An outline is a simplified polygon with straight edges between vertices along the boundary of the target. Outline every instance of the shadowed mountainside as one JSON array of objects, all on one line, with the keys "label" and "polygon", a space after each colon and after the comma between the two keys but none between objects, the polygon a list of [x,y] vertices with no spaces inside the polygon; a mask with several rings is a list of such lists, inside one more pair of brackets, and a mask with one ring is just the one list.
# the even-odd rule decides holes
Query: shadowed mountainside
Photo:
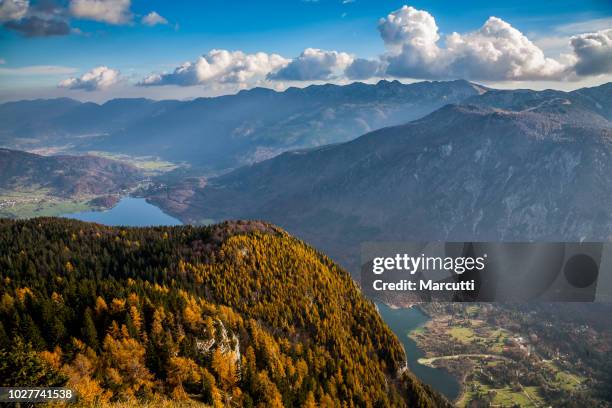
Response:
[{"label": "shadowed mountainside", "polygon": [[[555,91],[547,99],[521,90],[518,96],[505,90],[493,98],[489,92],[470,101],[472,105],[449,105],[419,120],[400,126],[378,130],[347,143],[285,153],[273,159],[242,168],[194,187],[181,206],[174,206],[175,214],[185,220],[240,218],[264,219],[280,225],[324,251],[354,269],[360,242],[367,240],[606,240],[612,227],[612,213],[609,198],[612,193],[612,130],[606,116],[609,106],[574,102],[574,94],[598,93],[593,89],[567,94],[561,99]],[[164,207],[167,200],[163,191],[153,194],[153,200]],[[507,109],[486,107],[482,105],[504,105]]]},{"label": "shadowed mountainside", "polygon": [[134,186],[143,178],[139,171],[134,167],[127,164],[95,156],[42,156],[25,152],[5,149],[0,149],[0,189],[12,191],[30,191],[34,189],[49,189],[53,195],[60,197],[69,197],[81,195],[98,195],[116,193]]}]

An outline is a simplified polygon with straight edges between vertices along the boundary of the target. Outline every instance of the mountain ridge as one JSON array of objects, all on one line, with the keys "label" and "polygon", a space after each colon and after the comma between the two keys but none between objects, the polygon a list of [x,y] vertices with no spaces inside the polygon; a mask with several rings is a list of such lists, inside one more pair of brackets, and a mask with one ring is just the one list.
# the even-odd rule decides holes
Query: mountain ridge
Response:
[{"label": "mountain ridge", "polygon": [[[154,155],[177,161],[184,161],[214,172],[222,171],[267,158],[292,148],[311,147],[349,140],[369,130],[418,118],[450,102],[458,102],[472,95],[484,92],[487,88],[461,80],[445,82],[421,82],[412,84],[384,81],[374,84],[355,83],[347,85],[314,85],[304,88],[290,88],[282,92],[257,88],[219,97],[199,98],[190,101],[131,99],[108,100],[105,104],[81,103],[70,100],[19,102],[0,105],[0,143],[10,147],[24,149],[39,145],[67,146],[76,151],[100,150],[115,151],[137,155]],[[47,109],[40,118],[31,114],[31,109]]]},{"label": "mountain ridge", "polygon": [[581,106],[571,115],[564,115],[554,110],[508,110],[475,105],[459,104],[445,106],[427,116],[404,125],[385,128],[364,135],[351,141],[321,148],[286,152],[274,158],[208,180],[204,186],[195,187],[182,206],[168,207],[162,193],[153,193],[150,199],[185,220],[243,218],[267,219],[312,243],[354,271],[357,247],[362,240],[560,240],[607,239],[612,219],[604,209],[609,207],[605,195],[611,193],[612,128],[606,118]]},{"label": "mountain ridge", "polygon": [[85,405],[136,397],[144,399],[160,395],[177,399],[194,399],[216,406],[338,406],[342,403],[357,406],[408,407],[451,407],[443,397],[414,378],[405,368],[405,354],[398,340],[347,273],[327,257],[273,225],[260,222],[235,221],[207,227],[190,226],[141,228],[108,227],[66,219],[39,218],[25,221],[0,220],[0,276],[4,283],[0,289],[0,352],[26,360],[33,369],[11,374],[11,357],[0,368],[2,387],[26,383],[32,386],[66,385],[78,393]]}]

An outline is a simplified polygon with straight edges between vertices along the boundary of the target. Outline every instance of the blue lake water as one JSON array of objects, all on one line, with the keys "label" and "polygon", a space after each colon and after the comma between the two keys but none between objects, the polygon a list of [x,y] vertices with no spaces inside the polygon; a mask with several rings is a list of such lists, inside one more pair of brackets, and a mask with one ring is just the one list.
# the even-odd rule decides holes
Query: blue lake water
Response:
[{"label": "blue lake water", "polygon": [[149,203],[143,198],[124,197],[113,208],[103,211],[88,211],[62,215],[62,217],[76,219],[89,222],[93,222],[110,226],[163,226],[182,225],[181,221],[171,216],[166,214],[159,208]]},{"label": "blue lake water", "polygon": [[435,389],[447,397],[451,401],[457,398],[460,392],[460,386],[456,378],[445,370],[426,366],[418,363],[418,359],[424,357],[424,352],[419,349],[415,341],[408,337],[409,333],[413,330],[425,324],[430,318],[417,308],[397,309],[393,309],[383,304],[376,304],[383,319],[399,338],[403,345],[407,355],[409,369],[423,382],[430,385]]}]

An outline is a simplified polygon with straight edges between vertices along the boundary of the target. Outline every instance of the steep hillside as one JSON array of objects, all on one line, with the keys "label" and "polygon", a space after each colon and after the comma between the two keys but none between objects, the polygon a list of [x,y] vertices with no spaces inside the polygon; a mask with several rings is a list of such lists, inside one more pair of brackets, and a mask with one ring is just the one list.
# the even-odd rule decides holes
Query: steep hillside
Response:
[{"label": "steep hillside", "polygon": [[[470,105],[449,105],[424,118],[402,126],[392,127],[373,132],[347,143],[315,149],[289,152],[270,160],[210,180],[203,186],[195,186],[180,207],[175,205],[175,214],[188,221],[205,218],[220,219],[240,217],[264,219],[282,226],[342,261],[358,259],[359,243],[365,240],[425,239],[438,240],[556,240],[607,239],[612,229],[612,209],[609,198],[612,193],[612,128],[603,116],[582,107],[575,108],[574,115],[564,115],[551,108],[556,102],[548,98],[545,109],[541,100],[536,109],[507,110]],[[168,199],[164,192],[154,192],[154,199],[164,207]]]},{"label": "steep hillside", "polygon": [[22,101],[0,105],[0,145],[19,148],[54,145],[83,150],[102,150],[141,155],[153,155],[176,161],[186,161],[207,171],[214,172],[262,160],[292,148],[316,146],[346,141],[373,129],[403,123],[423,116],[448,103],[456,103],[487,90],[466,81],[427,82],[405,85],[398,82],[382,81],[374,85],[355,83],[344,86],[330,85],[310,86],[304,89],[292,88],[282,92],[258,88],[232,95],[213,98],[200,98],[190,101],[155,101],[140,99],[116,99],[100,105],[64,99],[52,101]]},{"label": "steep hillside", "polygon": [[203,228],[190,227],[119,229],[73,221],[43,218],[23,221],[0,220],[0,342],[0,385],[66,385],[76,390],[85,402],[136,397],[144,400],[161,394],[178,400],[188,398],[217,406],[297,407],[384,406],[444,407],[447,403],[405,371],[405,357],[397,339],[381,319],[372,303],[366,301],[348,274],[324,256],[276,227],[264,223],[234,222]]},{"label": "steep hillside", "polygon": [[69,197],[80,195],[99,195],[115,193],[135,185],[142,177],[137,169],[127,164],[103,158],[91,156],[42,156],[25,152],[5,149],[0,149],[0,190],[16,190],[49,189],[54,196]]}]

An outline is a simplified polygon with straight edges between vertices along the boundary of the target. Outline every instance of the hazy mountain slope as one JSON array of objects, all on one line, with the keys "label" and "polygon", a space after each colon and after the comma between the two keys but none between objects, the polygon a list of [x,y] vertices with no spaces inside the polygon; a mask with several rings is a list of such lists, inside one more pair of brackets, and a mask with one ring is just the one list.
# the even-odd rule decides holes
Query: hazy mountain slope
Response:
[{"label": "hazy mountain slope", "polygon": [[[310,150],[289,152],[275,158],[208,181],[204,187],[196,187],[193,194],[176,213],[187,220],[237,218],[264,219],[279,224],[340,260],[356,260],[360,242],[364,240],[391,239],[525,240],[530,239],[607,239],[612,229],[612,206],[609,199],[612,193],[612,129],[605,118],[581,107],[575,108],[572,115],[559,114],[550,98],[544,107],[511,111],[468,105],[447,106],[420,120],[401,126],[387,128],[367,134],[351,142]],[[168,199],[159,191],[154,198],[163,206]]]},{"label": "hazy mountain slope", "polygon": [[491,90],[485,94],[471,97],[465,100],[464,103],[480,106],[515,111],[534,111],[558,115],[557,120],[579,124],[588,124],[592,126],[609,126],[608,121],[612,119],[612,82],[596,87],[579,89],[571,92],[565,92],[554,90],[535,91],[529,90]]},{"label": "hazy mountain slope", "polygon": [[[398,340],[380,318],[373,304],[366,300],[348,274],[323,255],[279,229],[264,223],[233,222],[210,227],[116,228],[59,219],[41,218],[22,222],[0,220],[0,280],[0,354],[8,357],[0,366],[0,385],[58,385],[65,381],[89,403],[106,399],[145,398],[160,394],[181,399],[188,397],[219,406],[254,406],[277,407],[319,406],[448,407],[447,401],[404,371],[406,357]],[[10,372],[12,361],[21,358],[17,364],[29,363],[30,371]]]},{"label": "hazy mountain slope", "polygon": [[51,194],[62,197],[68,197],[82,194],[89,195],[97,195],[115,193],[135,185],[143,177],[137,169],[124,163],[93,156],[42,156],[25,152],[5,149],[0,149],[0,189],[16,191],[30,191],[38,188],[51,190]]},{"label": "hazy mountain slope", "polygon": [[[374,85],[359,83],[344,86],[330,85],[310,86],[304,89],[292,88],[282,92],[259,88],[214,98],[199,98],[192,101],[163,101],[157,102],[141,99],[125,99],[113,100],[101,105],[90,103],[81,104],[72,100],[26,101],[0,105],[0,143],[10,147],[49,145],[69,145],[81,150],[110,150],[124,153],[158,155],[170,160],[185,161],[212,171],[217,171],[264,159],[291,148],[315,146],[346,141],[373,129],[402,123],[421,117],[446,104],[459,102],[486,89],[465,81],[439,82],[424,82],[406,85],[396,82],[382,81]],[[42,115],[32,114],[47,105],[52,106]]]}]

